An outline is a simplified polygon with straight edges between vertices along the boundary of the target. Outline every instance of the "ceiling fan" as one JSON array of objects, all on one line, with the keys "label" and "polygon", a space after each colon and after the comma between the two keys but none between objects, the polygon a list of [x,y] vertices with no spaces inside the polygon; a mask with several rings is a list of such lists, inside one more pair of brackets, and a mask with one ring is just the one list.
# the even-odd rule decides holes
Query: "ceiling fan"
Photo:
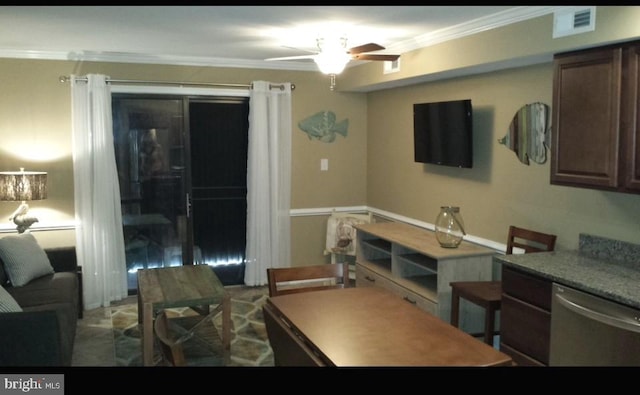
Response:
[{"label": "ceiling fan", "polygon": [[342,72],[350,60],[387,61],[394,61],[398,59],[400,55],[384,54],[370,54],[373,52],[386,49],[385,47],[374,43],[370,43],[361,45],[347,49],[347,39],[343,37],[331,39],[317,38],[317,45],[319,52],[308,51],[313,53],[309,55],[290,56],[264,59],[268,61],[286,60],[313,59],[316,63],[322,73],[330,75],[331,81],[330,89],[334,91],[335,83],[335,76]]}]

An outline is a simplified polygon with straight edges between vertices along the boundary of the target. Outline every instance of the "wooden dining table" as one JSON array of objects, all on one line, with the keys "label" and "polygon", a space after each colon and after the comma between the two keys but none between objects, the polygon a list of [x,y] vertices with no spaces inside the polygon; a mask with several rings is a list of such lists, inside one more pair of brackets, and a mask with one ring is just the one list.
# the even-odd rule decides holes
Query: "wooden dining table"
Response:
[{"label": "wooden dining table", "polygon": [[279,359],[286,362],[287,356],[302,352],[311,355],[316,365],[335,366],[466,366],[509,366],[513,363],[509,356],[464,332],[435,316],[405,301],[400,297],[381,287],[354,287],[299,293],[270,297],[264,305],[265,313],[277,321],[278,326],[285,331],[267,329],[277,363],[279,355],[285,355]]}]

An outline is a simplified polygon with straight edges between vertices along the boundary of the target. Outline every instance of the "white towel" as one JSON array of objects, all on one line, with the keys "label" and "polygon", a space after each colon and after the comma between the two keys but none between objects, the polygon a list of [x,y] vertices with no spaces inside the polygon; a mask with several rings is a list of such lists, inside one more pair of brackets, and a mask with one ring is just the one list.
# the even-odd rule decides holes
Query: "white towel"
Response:
[{"label": "white towel", "polygon": [[331,215],[327,222],[327,233],[326,240],[325,255],[334,253],[336,254],[356,256],[356,229],[354,225],[371,222],[369,220],[370,217],[365,215],[356,215],[352,216],[342,215]]}]

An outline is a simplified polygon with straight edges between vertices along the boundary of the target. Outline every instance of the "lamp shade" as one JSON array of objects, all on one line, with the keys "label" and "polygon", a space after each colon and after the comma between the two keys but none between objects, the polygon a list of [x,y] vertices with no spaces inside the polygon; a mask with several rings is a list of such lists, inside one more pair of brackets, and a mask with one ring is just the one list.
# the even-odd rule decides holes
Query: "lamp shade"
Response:
[{"label": "lamp shade", "polygon": [[42,200],[47,198],[47,172],[39,172],[25,171],[24,170],[13,172],[0,172],[0,200],[5,201],[21,201]]}]

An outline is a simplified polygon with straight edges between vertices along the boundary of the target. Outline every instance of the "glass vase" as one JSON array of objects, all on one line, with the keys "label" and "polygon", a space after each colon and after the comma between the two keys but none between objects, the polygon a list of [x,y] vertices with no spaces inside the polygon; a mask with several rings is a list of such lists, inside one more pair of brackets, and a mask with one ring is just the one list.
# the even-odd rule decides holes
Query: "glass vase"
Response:
[{"label": "glass vase", "polygon": [[460,208],[452,206],[442,206],[435,223],[435,228],[436,238],[442,247],[447,248],[457,248],[466,234],[462,217],[460,213]]}]

